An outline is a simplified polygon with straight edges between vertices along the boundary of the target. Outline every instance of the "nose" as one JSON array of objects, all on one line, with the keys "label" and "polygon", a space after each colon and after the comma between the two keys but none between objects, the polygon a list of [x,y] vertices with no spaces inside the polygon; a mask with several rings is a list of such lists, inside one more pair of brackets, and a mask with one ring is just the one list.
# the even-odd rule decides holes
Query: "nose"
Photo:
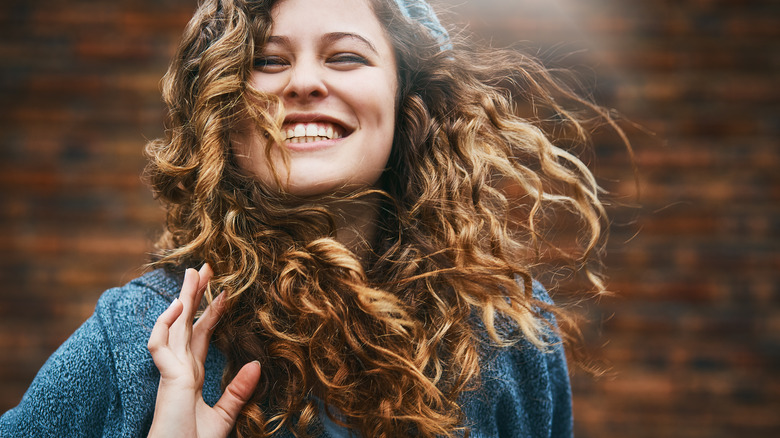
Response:
[{"label": "nose", "polygon": [[289,80],[284,89],[283,94],[285,98],[302,101],[314,100],[323,98],[328,95],[328,89],[325,83],[323,75],[324,71],[316,60],[300,60],[292,66],[290,73]]}]

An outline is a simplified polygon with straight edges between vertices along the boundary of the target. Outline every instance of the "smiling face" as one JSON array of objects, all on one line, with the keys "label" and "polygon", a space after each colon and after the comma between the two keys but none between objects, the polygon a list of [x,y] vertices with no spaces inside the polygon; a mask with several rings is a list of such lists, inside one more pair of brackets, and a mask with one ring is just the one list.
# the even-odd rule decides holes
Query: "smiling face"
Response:
[{"label": "smiling face", "polygon": [[[289,175],[277,144],[271,150],[273,165],[287,191],[299,195],[312,195],[373,186],[378,180],[386,165],[392,146],[395,121],[395,98],[398,87],[396,61],[391,44],[367,0],[281,0],[272,10],[273,22],[269,41],[257,56],[251,80],[254,88],[280,97],[286,111],[282,131],[287,138],[285,145],[289,152]],[[234,145],[238,163],[242,169],[270,186],[276,185],[271,168],[264,152],[264,143],[257,134],[248,131],[238,136]]]}]

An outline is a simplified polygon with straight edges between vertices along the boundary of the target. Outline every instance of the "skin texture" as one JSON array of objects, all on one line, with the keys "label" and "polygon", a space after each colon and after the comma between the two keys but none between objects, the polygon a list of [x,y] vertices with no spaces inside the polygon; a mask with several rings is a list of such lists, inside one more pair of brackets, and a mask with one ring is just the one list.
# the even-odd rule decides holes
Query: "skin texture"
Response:
[{"label": "skin texture", "polygon": [[[286,111],[283,132],[298,122],[329,122],[343,128],[345,137],[301,144],[287,143],[290,160],[289,172],[282,160],[278,144],[271,149],[272,162],[287,190],[296,195],[314,195],[346,189],[369,187],[375,184],[384,170],[391,150],[395,121],[395,101],[398,87],[395,55],[387,35],[366,0],[285,0],[275,6],[272,12],[273,22],[270,40],[257,57],[251,83],[258,90],[279,96]],[[241,167],[267,184],[274,185],[275,181],[264,152],[264,142],[251,129],[236,138],[233,145]]]},{"label": "skin texture", "polygon": [[214,273],[206,263],[199,271],[187,269],[180,296],[172,302],[168,309],[158,317],[148,343],[148,348],[161,375],[154,415],[149,437],[226,437],[231,430],[241,409],[254,391],[260,376],[260,365],[254,362],[245,365],[229,385],[213,409],[203,401],[202,391],[204,376],[204,363],[213,329],[220,316],[220,298],[215,299],[198,320],[193,324],[195,314],[209,280]]}]

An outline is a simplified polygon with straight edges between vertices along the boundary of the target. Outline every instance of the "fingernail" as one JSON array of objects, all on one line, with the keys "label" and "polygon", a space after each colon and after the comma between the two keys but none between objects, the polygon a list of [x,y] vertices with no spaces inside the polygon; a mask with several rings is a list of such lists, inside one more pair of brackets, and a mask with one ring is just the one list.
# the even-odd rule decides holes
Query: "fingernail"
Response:
[{"label": "fingernail", "polygon": [[178,297],[177,297],[169,304],[169,309],[171,306],[172,308],[174,304],[179,301]]}]

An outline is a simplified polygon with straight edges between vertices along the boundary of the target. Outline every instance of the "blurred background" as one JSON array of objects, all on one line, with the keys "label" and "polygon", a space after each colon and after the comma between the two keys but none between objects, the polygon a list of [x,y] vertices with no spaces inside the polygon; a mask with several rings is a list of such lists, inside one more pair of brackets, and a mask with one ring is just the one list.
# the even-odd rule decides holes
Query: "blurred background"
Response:
[{"label": "blurred background", "polygon": [[[593,360],[610,368],[600,379],[576,370],[573,376],[576,435],[584,437],[780,437],[780,183],[780,2],[769,0],[441,0],[437,5],[446,21],[462,26],[499,46],[524,47],[554,66],[573,68],[600,103],[615,108],[643,129],[626,126],[636,152],[642,193],[637,200],[630,160],[613,135],[596,135],[594,168],[602,184],[630,208],[611,208],[614,226],[605,261],[615,296],[581,305],[589,323],[583,328]],[[15,405],[44,361],[92,312],[97,299],[106,288],[121,285],[138,275],[162,223],[162,211],[140,179],[145,141],[162,135],[163,108],[158,85],[182,31],[195,6],[194,0],[3,0],[0,10],[0,352],[0,413]]]}]

